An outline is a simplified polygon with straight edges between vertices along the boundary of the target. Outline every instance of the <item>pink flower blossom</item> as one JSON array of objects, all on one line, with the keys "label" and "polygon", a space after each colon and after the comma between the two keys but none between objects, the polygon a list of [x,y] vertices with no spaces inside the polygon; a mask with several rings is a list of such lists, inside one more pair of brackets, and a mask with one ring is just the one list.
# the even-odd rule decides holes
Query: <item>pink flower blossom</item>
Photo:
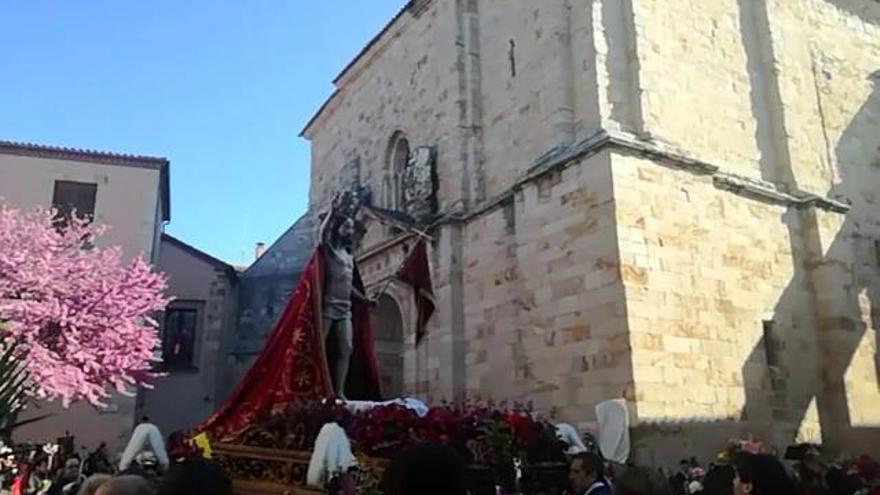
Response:
[{"label": "pink flower blossom", "polygon": [[120,247],[102,248],[94,247],[95,240],[107,230],[73,218],[67,227],[57,229],[53,224],[54,211],[40,208],[27,212],[0,206],[0,337],[7,346],[15,342],[20,348],[19,358],[24,361],[32,383],[34,396],[43,399],[59,399],[66,405],[73,401],[86,400],[95,405],[110,395],[110,389],[126,394],[131,386],[144,385],[154,376],[151,371],[155,348],[159,343],[157,324],[149,315],[164,308],[168,301],[164,296],[167,280],[140,257],[124,265]]}]

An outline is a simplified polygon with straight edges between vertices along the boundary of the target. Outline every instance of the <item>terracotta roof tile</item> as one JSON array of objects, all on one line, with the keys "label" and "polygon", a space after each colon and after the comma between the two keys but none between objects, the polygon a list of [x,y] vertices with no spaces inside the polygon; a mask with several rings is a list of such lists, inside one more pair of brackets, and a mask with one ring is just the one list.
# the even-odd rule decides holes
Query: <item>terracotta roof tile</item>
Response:
[{"label": "terracotta roof tile", "polygon": [[77,161],[85,161],[101,163],[108,163],[139,166],[152,166],[149,168],[158,168],[168,163],[166,158],[128,154],[67,147],[54,146],[23,142],[0,140],[0,153],[48,158],[67,159]]}]

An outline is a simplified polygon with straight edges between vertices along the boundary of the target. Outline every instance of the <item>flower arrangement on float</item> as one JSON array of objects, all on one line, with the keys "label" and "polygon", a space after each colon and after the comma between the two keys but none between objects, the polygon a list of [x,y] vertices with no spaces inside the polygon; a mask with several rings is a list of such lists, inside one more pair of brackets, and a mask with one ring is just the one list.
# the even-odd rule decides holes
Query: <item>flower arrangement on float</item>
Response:
[{"label": "flower arrangement on float", "polygon": [[294,450],[310,450],[323,424],[335,422],[343,428],[351,440],[355,451],[371,457],[388,458],[400,448],[419,443],[428,442],[450,445],[473,464],[494,465],[516,458],[537,461],[564,460],[562,443],[556,438],[554,426],[549,422],[539,418],[525,405],[515,404],[511,407],[471,401],[458,403],[447,403],[430,408],[424,416],[400,404],[381,405],[362,411],[353,411],[341,403],[315,401],[290,408],[263,421],[259,432],[242,438],[247,445]]},{"label": "flower arrangement on float", "polygon": [[725,447],[717,456],[718,461],[724,463],[729,463],[738,453],[743,453],[777,455],[778,451],[773,445],[765,441],[750,436],[746,439],[730,439]]},{"label": "flower arrangement on float", "polygon": [[[529,404],[470,401],[448,402],[430,408],[422,414],[401,404],[391,403],[356,411],[339,402],[314,401],[291,408],[260,421],[260,428],[244,434],[239,440],[245,445],[285,450],[310,451],[322,427],[328,423],[336,423],[345,430],[355,454],[372,458],[389,459],[402,448],[421,443],[435,443],[451,446],[469,464],[472,478],[481,478],[482,483],[512,487],[516,484],[519,474],[530,467],[547,463],[565,463],[565,444],[558,439],[554,425],[533,413]],[[362,494],[364,486],[377,484],[362,472],[357,483]]]}]

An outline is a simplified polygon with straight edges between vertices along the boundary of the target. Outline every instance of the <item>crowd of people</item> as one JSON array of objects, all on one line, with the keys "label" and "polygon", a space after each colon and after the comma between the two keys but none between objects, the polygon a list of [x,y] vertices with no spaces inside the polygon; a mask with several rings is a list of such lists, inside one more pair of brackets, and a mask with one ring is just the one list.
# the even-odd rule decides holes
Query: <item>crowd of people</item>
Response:
[{"label": "crowd of people", "polygon": [[822,495],[872,495],[880,493],[880,486],[868,483],[860,475],[845,472],[838,467],[820,464],[811,464],[809,457],[787,466],[776,456],[763,453],[738,452],[725,464],[711,464],[705,469],[696,464],[694,460],[682,460],[679,472],[667,477],[662,471],[630,466],[619,468],[619,476],[609,476],[609,471],[596,454],[582,454],[573,459],[570,468],[570,478],[574,495]]},{"label": "crowd of people", "polygon": [[633,466],[629,466],[619,469],[619,474],[612,477],[599,456],[590,452],[573,457],[571,462],[569,478],[573,495],[675,495],[680,494],[703,495],[794,495],[799,494],[792,479],[775,457],[761,454],[740,453],[731,465],[713,466],[704,472],[695,472],[691,468],[686,473],[679,473],[667,478],[661,471]]},{"label": "crowd of people", "polygon": [[[880,472],[871,471],[871,480],[864,479],[864,475],[846,471],[837,466],[822,463],[815,450],[799,457],[797,462],[787,465],[775,455],[763,453],[739,452],[723,463],[711,463],[704,469],[693,459],[681,461],[679,471],[669,474],[662,470],[629,465],[616,465],[605,462],[598,452],[582,452],[569,457],[567,495],[880,495],[880,487],[877,483]],[[382,490],[385,495],[480,495],[468,490],[466,463],[451,449],[437,445],[422,444],[403,450],[393,459],[382,481]],[[549,488],[545,493],[560,493]]]},{"label": "crowd of people", "polygon": [[148,418],[144,418],[134,431],[125,451],[112,462],[105,444],[85,455],[60,451],[61,462],[57,462],[56,455],[34,448],[27,449],[25,457],[17,461],[14,470],[9,470],[0,493],[12,495],[186,495],[195,494],[232,495],[232,482],[220,466],[202,457],[200,452],[191,445],[181,433],[172,434],[166,442]]},{"label": "crowd of people", "polygon": [[[730,464],[710,465],[705,471],[690,461],[682,461],[680,470],[668,477],[661,470],[630,466],[610,466],[596,453],[587,452],[575,455],[570,459],[568,478],[570,495],[851,495],[872,493],[856,479],[834,471],[826,472],[824,483],[794,475],[775,457],[767,454],[739,453]],[[83,469],[79,457],[69,457],[52,477],[47,470],[45,460],[21,472],[21,479],[26,481],[12,488],[11,495],[172,495],[195,494],[232,495],[232,485],[222,468],[206,459],[179,454],[171,456],[168,468],[164,469],[143,457],[124,470],[115,469],[91,473]],[[466,464],[455,451],[442,445],[420,444],[403,450],[397,454],[385,472],[380,488],[385,495],[469,495]],[[357,493],[356,487],[349,487],[342,492]]]},{"label": "crowd of people", "polygon": [[[787,464],[774,455],[758,452],[738,451],[718,462],[709,463],[704,469],[694,458],[681,460],[677,471],[670,473],[660,469],[607,463],[596,448],[587,448],[568,456],[567,495],[880,495],[880,466],[866,457],[848,467],[824,462],[818,448],[809,447],[786,454]],[[144,418],[134,431],[125,451],[111,462],[105,444],[84,456],[35,448],[26,461],[20,463],[14,479],[4,479],[2,495],[173,495],[195,494],[232,495],[232,482],[220,466],[204,458],[201,451],[181,433],[172,434],[166,442],[148,419]],[[385,495],[484,495],[475,491],[469,480],[467,462],[453,449],[444,445],[423,443],[400,450],[392,459],[375,489]],[[364,491],[351,483],[344,483],[332,491],[341,495],[353,495]],[[560,487],[548,487],[543,493],[562,494]]]},{"label": "crowd of people", "polygon": [[[11,491],[12,495],[33,495],[38,494],[55,495],[165,495],[203,494],[232,495],[232,484],[221,468],[215,464],[203,459],[189,459],[173,463],[168,470],[158,475],[138,466],[134,466],[126,470],[113,473],[98,473],[88,476],[76,473],[73,467],[75,458],[70,458],[62,470],[66,474],[59,474],[59,477],[44,484],[35,485],[29,481],[26,486]],[[28,479],[33,480],[34,476],[29,474]]]}]

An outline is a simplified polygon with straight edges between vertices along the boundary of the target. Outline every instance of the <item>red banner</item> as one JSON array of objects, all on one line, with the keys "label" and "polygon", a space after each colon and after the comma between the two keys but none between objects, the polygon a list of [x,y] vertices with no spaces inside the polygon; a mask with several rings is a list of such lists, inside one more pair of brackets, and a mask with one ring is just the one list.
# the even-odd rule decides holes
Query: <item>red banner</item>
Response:
[{"label": "red banner", "polygon": [[418,345],[426,334],[427,324],[436,309],[434,299],[431,273],[426,240],[420,240],[413,249],[398,274],[400,280],[412,286],[414,294],[417,312],[416,329],[416,344]]}]

